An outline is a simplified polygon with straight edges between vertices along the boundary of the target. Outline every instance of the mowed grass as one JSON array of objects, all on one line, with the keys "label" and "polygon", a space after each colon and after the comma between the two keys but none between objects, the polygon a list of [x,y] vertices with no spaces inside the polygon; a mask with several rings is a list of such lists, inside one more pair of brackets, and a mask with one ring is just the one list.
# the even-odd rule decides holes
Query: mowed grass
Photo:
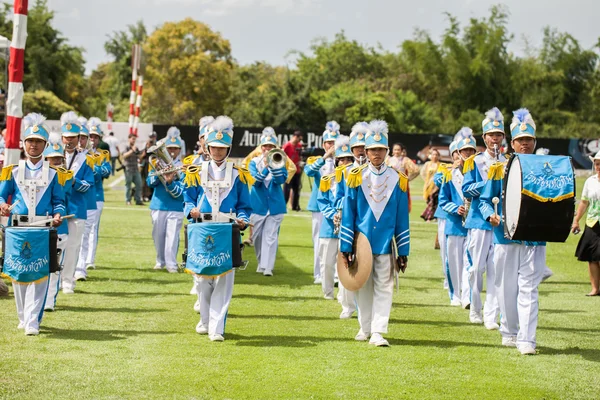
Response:
[{"label": "mowed grass", "polygon": [[59,295],[56,312],[45,314],[40,336],[27,338],[18,328],[13,296],[0,299],[0,397],[14,399],[119,399],[162,398],[191,399],[250,398],[270,399],[339,398],[483,398],[500,399],[523,398],[548,399],[597,398],[600,392],[600,298],[585,298],[589,288],[586,264],[578,263],[573,255],[578,237],[571,237],[566,244],[549,244],[548,263],[556,275],[541,285],[537,356],[523,357],[514,349],[502,347],[499,334],[469,323],[467,311],[449,306],[448,294],[443,290],[439,252],[432,248],[437,224],[421,222],[419,216],[425,204],[418,199],[422,185],[419,177],[412,185],[413,203],[409,268],[400,281],[400,291],[395,294],[389,333],[390,348],[377,348],[352,340],[358,329],[358,320],[339,320],[340,307],[337,302],[324,300],[319,286],[313,285],[310,212],[290,213],[282,225],[275,277],[269,278],[257,274],[253,248],[245,249],[245,258],[251,261],[248,269],[237,273],[224,343],[213,343],[194,332],[199,317],[192,309],[195,298],[188,294],[193,282],[189,275],[153,271],[154,259],[150,214],[146,207],[124,206],[123,191],[107,191],[107,203],[102,219],[96,271],[91,271],[89,281],[78,283],[75,296]]}]

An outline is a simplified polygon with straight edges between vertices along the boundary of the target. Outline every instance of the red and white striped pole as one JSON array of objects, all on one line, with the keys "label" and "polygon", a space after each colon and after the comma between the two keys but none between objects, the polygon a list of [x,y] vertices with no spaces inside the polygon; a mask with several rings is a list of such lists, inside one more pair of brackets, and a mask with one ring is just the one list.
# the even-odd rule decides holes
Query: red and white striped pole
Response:
[{"label": "red and white striped pole", "polygon": [[[129,117],[129,134],[133,134],[134,116],[134,108],[136,97],[137,73],[137,69],[133,65],[132,73],[132,78],[130,98]],[[133,60],[132,63],[133,64]]]},{"label": "red and white striped pole", "polygon": [[112,126],[114,111],[114,106],[111,104],[113,103],[108,103],[107,106],[107,115],[106,119],[107,123],[107,131],[110,132],[112,131]]},{"label": "red and white striped pole", "polygon": [[138,86],[138,95],[136,100],[135,111],[135,116],[133,126],[133,132],[137,137],[138,133],[138,129],[140,113],[141,104],[142,100],[143,86],[143,75],[139,75]]},{"label": "red and white striped pole", "polygon": [[27,24],[28,0],[14,0],[13,34],[10,49],[10,59],[8,71],[8,93],[6,105],[7,125],[7,132],[5,140],[5,165],[15,164],[19,162],[20,154],[19,145],[21,133],[21,123],[23,115],[22,107],[24,90],[23,86],[24,62],[24,54],[27,35]]}]

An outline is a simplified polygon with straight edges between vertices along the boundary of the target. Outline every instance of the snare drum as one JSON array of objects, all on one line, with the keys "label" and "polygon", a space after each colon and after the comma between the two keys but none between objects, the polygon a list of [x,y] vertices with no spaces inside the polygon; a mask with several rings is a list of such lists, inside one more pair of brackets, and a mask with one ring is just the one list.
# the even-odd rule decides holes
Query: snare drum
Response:
[{"label": "snare drum", "polygon": [[2,273],[19,282],[34,282],[46,277],[51,273],[60,271],[58,252],[57,246],[58,236],[56,229],[44,227],[7,227],[2,230],[2,249],[3,253],[2,264]]},{"label": "snare drum", "polygon": [[209,276],[216,276],[224,273],[232,269],[241,267],[245,264],[242,260],[242,248],[240,230],[238,224],[226,223],[217,223],[203,222],[189,224],[185,226],[185,239],[184,260],[186,265],[186,269],[195,274]]},{"label": "snare drum", "polygon": [[555,242],[563,242],[568,238],[575,211],[575,177],[571,158],[567,156],[549,156],[522,154],[514,154],[508,162],[503,191],[503,209],[505,236],[512,240]]}]

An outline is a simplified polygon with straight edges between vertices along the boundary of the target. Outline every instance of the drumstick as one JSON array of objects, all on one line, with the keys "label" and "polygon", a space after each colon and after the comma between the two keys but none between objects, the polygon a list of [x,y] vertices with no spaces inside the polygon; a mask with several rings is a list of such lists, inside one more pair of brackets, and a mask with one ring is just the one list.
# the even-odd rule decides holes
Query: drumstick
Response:
[{"label": "drumstick", "polygon": [[498,209],[499,199],[498,197],[494,197],[492,200],[493,205],[494,203],[495,215],[499,216],[498,215]]},{"label": "drumstick", "polygon": [[[54,218],[51,218],[47,219],[34,222],[28,225],[29,226],[43,226],[50,222],[51,222],[55,219]],[[75,216],[76,215],[72,214],[60,218],[63,220],[71,218]]]},{"label": "drumstick", "polygon": [[13,208],[20,203],[20,200],[16,200],[8,209],[9,212],[12,211]]},{"label": "drumstick", "polygon": [[[229,215],[222,212],[219,212],[222,218],[223,217],[230,219],[232,221],[236,221],[237,223],[238,219],[237,218],[229,216]],[[254,227],[254,225],[250,223],[249,223],[245,226]]]}]

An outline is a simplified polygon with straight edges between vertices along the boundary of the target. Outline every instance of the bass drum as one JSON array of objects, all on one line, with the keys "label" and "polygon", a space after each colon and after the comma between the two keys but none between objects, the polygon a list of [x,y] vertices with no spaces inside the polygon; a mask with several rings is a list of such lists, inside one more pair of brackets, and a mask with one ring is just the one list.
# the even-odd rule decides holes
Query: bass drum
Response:
[{"label": "bass drum", "polygon": [[[242,253],[244,245],[242,244],[241,237],[241,232],[240,227],[236,224],[232,224],[232,258],[233,268],[239,268],[245,265],[245,263],[242,259]],[[188,225],[190,224],[185,224],[184,228],[184,232],[185,244],[184,251],[182,256],[184,264],[187,260],[188,248]]]},{"label": "bass drum", "polygon": [[504,179],[502,212],[504,217],[505,238],[513,240],[549,242],[565,242],[569,235],[575,211],[575,177],[571,158],[567,156],[545,156],[529,154],[514,154],[508,162],[506,175]]}]

